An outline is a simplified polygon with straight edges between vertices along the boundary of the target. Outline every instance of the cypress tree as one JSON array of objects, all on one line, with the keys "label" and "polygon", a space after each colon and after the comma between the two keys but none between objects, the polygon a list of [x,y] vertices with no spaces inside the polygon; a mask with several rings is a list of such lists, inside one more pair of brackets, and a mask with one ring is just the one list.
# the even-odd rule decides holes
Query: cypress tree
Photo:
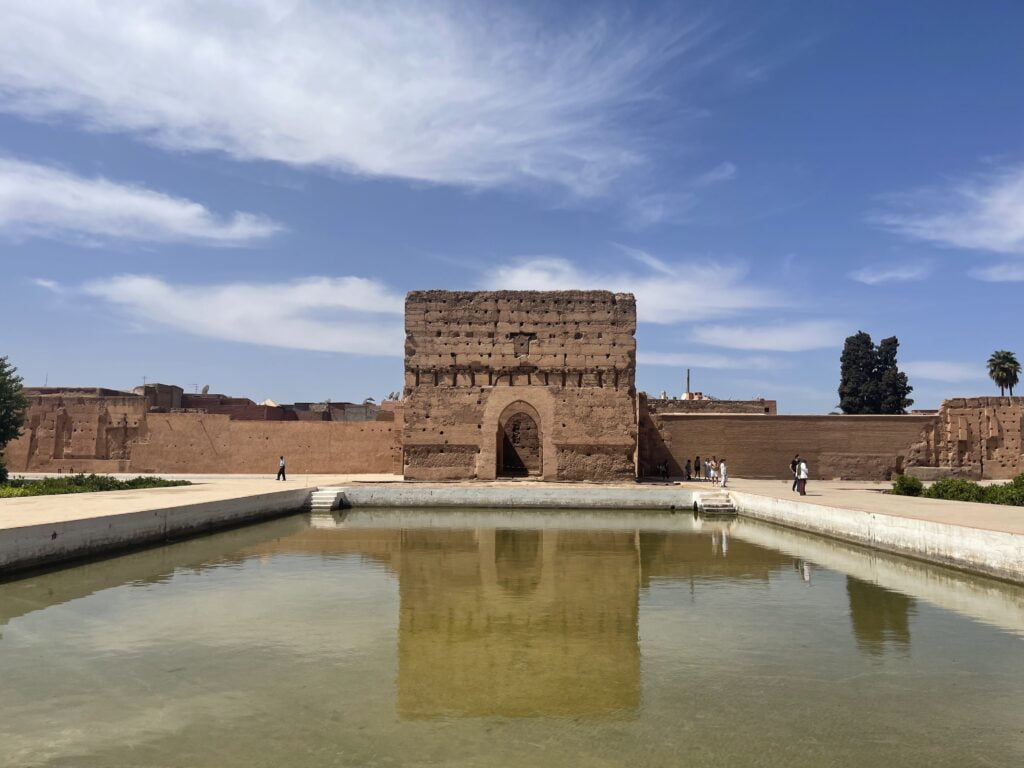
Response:
[{"label": "cypress tree", "polygon": [[897,337],[893,336],[882,340],[878,346],[876,376],[877,400],[875,413],[888,414],[903,414],[914,401],[908,397],[914,388],[909,385],[906,374],[898,370],[897,353],[899,343]]},{"label": "cypress tree", "polygon": [[27,402],[22,389],[22,379],[17,374],[17,369],[8,363],[8,357],[0,357],[0,483],[5,482],[7,478],[7,471],[2,459],[3,452],[8,442],[19,436],[24,420]]},{"label": "cypress tree", "polygon": [[906,374],[899,371],[897,361],[898,339],[894,337],[884,338],[876,348],[869,334],[861,331],[846,339],[841,359],[841,373],[839,389],[840,402],[839,407],[845,414],[902,414],[914,401],[908,397],[913,388],[909,384]]},{"label": "cypress tree", "polygon": [[838,393],[840,398],[839,406],[843,413],[850,414],[872,413],[871,392],[876,360],[875,348],[870,335],[861,330],[846,339],[841,358],[841,375]]}]

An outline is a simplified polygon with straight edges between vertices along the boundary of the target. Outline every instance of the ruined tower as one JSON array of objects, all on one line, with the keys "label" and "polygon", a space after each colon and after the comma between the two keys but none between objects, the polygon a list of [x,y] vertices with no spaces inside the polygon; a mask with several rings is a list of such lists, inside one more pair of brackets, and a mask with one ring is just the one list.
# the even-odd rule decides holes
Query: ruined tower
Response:
[{"label": "ruined tower", "polygon": [[465,292],[427,291],[409,293],[406,299],[405,401],[404,416],[404,473],[409,480],[489,479],[532,476],[547,480],[621,480],[635,477],[636,428],[635,391],[635,300],[633,295],[598,291],[535,292],[531,291]]}]

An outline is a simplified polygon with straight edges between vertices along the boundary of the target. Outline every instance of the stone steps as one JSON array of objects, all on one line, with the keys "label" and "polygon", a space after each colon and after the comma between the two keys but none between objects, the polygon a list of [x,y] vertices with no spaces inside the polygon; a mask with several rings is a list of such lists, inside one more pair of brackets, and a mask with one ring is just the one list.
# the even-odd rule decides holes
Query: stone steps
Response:
[{"label": "stone steps", "polygon": [[326,488],[316,490],[310,495],[309,504],[309,509],[314,512],[329,512],[340,507],[343,496],[343,490],[338,488]]},{"label": "stone steps", "polygon": [[728,492],[723,491],[700,492],[697,501],[699,510],[706,516],[735,516],[738,514],[735,506]]}]

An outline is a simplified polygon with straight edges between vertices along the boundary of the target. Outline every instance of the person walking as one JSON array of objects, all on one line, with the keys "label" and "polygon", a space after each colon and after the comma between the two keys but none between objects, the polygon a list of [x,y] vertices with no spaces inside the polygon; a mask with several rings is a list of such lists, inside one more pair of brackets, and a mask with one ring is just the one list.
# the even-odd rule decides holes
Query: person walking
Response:
[{"label": "person walking", "polygon": [[799,493],[802,497],[806,495],[806,488],[809,471],[806,461],[800,459],[797,470],[797,481]]},{"label": "person walking", "polygon": [[705,458],[703,468],[704,477],[705,481],[710,482],[711,478],[710,463],[710,459]]},{"label": "person walking", "polygon": [[685,481],[690,482],[692,475],[692,467],[691,460],[687,459],[684,469],[684,473]]},{"label": "person walking", "polygon": [[724,456],[719,463],[719,468],[721,485],[723,488],[727,486],[728,472],[727,464]]},{"label": "person walking", "polygon": [[277,473],[276,480],[286,481],[286,463],[283,455],[279,457],[279,468]]},{"label": "person walking", "polygon": [[718,466],[717,457],[713,456],[710,462],[710,469],[711,481],[713,485],[718,485]]},{"label": "person walking", "polygon": [[790,464],[790,468],[793,481],[791,490],[795,492],[798,490],[798,468],[801,460],[799,454],[796,454]]},{"label": "person walking", "polygon": [[702,466],[701,459],[699,455],[697,455],[694,462],[694,471],[696,480],[700,481],[702,477]]}]

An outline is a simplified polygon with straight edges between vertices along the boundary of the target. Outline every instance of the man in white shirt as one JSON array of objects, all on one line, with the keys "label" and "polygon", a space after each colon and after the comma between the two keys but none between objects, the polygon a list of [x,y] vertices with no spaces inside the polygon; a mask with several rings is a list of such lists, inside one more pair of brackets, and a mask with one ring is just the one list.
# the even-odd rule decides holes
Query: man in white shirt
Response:
[{"label": "man in white shirt", "polygon": [[808,466],[805,460],[801,459],[798,465],[797,472],[798,490],[800,495],[806,495],[806,486],[809,475],[809,471]]},{"label": "man in white shirt", "polygon": [[277,475],[276,480],[286,481],[286,464],[283,455],[279,459],[279,469]]}]

